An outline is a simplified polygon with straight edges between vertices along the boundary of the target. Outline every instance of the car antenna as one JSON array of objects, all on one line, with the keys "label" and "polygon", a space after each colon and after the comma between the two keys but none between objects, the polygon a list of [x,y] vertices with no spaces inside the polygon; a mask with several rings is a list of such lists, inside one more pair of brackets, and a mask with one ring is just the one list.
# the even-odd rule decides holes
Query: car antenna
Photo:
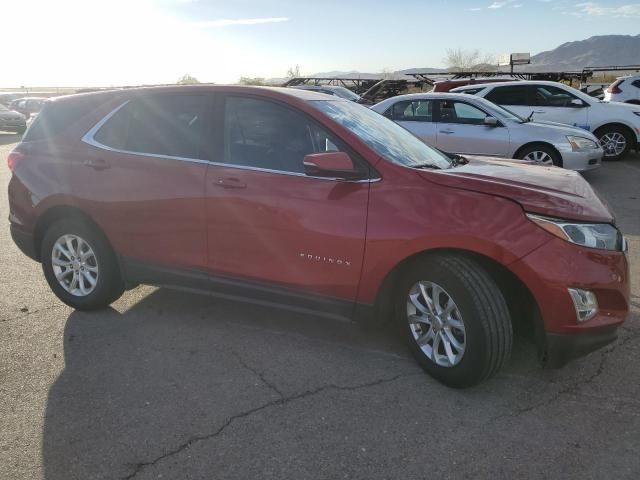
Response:
[{"label": "car antenna", "polygon": [[530,114],[527,118],[527,122],[531,122],[533,118],[535,112],[533,109]]}]

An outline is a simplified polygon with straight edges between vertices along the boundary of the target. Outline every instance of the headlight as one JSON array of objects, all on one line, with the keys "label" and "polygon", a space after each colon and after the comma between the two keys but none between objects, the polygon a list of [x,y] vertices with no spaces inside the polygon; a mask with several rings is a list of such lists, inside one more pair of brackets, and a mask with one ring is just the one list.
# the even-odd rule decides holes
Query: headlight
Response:
[{"label": "headlight", "polygon": [[527,214],[527,217],[542,228],[546,230],[550,233],[564,240],[587,247],[600,249],[622,251],[623,249],[623,236],[617,228],[609,224],[578,223],[531,214]]},{"label": "headlight", "polygon": [[576,136],[566,136],[567,139],[571,145],[573,151],[577,151],[590,150],[598,148],[597,143],[590,139],[584,137]]}]

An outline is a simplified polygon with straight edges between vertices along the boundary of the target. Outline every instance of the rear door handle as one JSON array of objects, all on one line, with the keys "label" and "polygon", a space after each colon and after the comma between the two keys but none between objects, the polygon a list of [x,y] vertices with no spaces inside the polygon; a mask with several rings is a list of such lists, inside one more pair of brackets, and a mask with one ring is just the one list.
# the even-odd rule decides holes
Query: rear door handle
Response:
[{"label": "rear door handle", "polygon": [[440,130],[439,133],[442,133],[448,135],[455,133],[453,130]]},{"label": "rear door handle", "polygon": [[96,170],[103,170],[109,168],[109,163],[105,160],[101,158],[89,158],[84,161],[84,165],[92,168]]},{"label": "rear door handle", "polygon": [[542,110],[535,110],[532,112],[539,114],[546,113],[546,111]]},{"label": "rear door handle", "polygon": [[241,189],[246,188],[246,184],[242,182],[237,178],[229,177],[231,178],[220,179],[216,180],[214,184],[223,188],[234,189]]}]

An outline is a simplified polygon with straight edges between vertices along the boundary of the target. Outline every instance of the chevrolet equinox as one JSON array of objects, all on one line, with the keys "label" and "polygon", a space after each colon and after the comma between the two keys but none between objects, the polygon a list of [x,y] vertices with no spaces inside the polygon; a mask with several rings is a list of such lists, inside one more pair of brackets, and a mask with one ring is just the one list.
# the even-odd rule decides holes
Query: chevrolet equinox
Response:
[{"label": "chevrolet equinox", "polygon": [[232,298],[374,322],[392,320],[401,330],[421,367],[440,381],[455,388],[473,385],[495,374],[510,357],[514,327],[532,331],[542,363],[553,367],[612,342],[629,309],[629,277],[625,243],[608,208],[578,173],[513,161],[449,156],[425,144],[397,124],[354,102],[303,90],[252,87],[190,86],[131,89],[68,96],[50,100],[9,157],[10,228],[14,241],[25,254],[40,262],[51,289],[65,303],[81,311],[103,308],[140,283],[185,288]]}]

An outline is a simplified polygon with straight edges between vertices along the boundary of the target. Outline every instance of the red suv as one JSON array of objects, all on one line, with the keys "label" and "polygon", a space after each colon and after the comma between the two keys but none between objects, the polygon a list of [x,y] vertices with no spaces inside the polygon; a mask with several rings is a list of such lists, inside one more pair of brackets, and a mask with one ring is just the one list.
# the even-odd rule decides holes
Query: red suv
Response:
[{"label": "red suv", "polygon": [[450,157],[430,147],[393,122],[359,104],[302,90],[252,87],[187,86],[137,89],[76,95],[49,101],[7,161],[13,173],[9,187],[11,233],[18,247],[41,264],[51,288],[62,301],[82,311],[104,307],[139,283],[181,287],[259,303],[374,321],[390,318],[400,326],[421,366],[439,380],[456,388],[472,385],[495,374],[511,354],[513,326],[530,325],[545,363],[554,366],[611,342],[629,310],[629,277],[624,241],[609,210],[578,173],[512,161]]}]

